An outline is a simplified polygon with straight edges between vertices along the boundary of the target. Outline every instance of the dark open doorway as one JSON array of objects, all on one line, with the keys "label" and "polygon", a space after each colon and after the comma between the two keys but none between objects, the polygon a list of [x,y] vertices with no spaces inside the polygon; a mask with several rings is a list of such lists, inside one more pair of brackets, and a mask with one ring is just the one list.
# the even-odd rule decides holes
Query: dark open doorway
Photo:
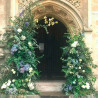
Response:
[{"label": "dark open doorway", "polygon": [[[41,79],[62,79],[64,78],[64,74],[61,72],[62,68],[62,61],[60,59],[62,54],[62,50],[61,47],[66,45],[66,41],[67,39],[68,38],[64,37],[64,33],[68,32],[67,31],[67,28],[65,27],[63,23],[58,20],[55,19],[55,21],[59,21],[57,22],[59,23],[53,26],[48,27],[49,34],[46,34],[45,30],[42,28],[41,28],[37,30],[38,32],[38,34],[36,36],[37,41],[40,46],[41,44],[41,48],[43,48],[43,51],[40,51],[39,48],[36,52],[37,56],[39,56],[44,55],[42,59],[40,59],[40,64],[38,65],[38,69],[41,73],[40,72],[41,76]],[[44,24],[44,20],[40,20],[39,22],[40,24]]]}]

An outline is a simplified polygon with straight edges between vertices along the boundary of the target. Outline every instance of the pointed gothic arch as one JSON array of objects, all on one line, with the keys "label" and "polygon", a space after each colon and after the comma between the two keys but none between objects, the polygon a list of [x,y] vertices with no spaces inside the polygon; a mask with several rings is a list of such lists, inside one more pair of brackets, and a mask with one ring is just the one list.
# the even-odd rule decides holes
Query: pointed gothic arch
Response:
[{"label": "pointed gothic arch", "polygon": [[47,16],[52,16],[60,21],[67,27],[70,32],[78,32],[79,30],[82,31],[84,29],[83,24],[83,22],[81,16],[79,12],[76,8],[76,7],[71,4],[67,1],[63,0],[47,0],[43,2],[40,4],[44,7],[36,7],[33,9],[34,15],[35,18],[40,20],[41,19],[46,15]]}]

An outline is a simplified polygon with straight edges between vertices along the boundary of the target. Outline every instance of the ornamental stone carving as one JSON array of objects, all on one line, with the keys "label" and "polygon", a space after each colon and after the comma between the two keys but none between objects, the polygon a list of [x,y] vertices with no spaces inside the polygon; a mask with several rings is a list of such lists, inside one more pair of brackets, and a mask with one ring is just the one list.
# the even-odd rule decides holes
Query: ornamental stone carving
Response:
[{"label": "ornamental stone carving", "polygon": [[[69,17],[71,16],[67,13],[66,13],[61,9],[60,8],[53,5],[48,5],[44,6],[45,8],[44,9],[40,8],[36,9],[38,10],[35,10],[34,14],[36,19],[37,18],[40,19],[41,17],[42,16],[47,15],[48,16],[52,16],[56,18],[58,18],[62,17],[62,20],[64,19],[66,21],[66,25],[68,23],[69,24],[74,27],[75,27],[75,25],[72,19],[72,17]],[[65,21],[63,21],[61,21],[63,22]],[[59,18],[59,20],[60,20],[60,19]]]},{"label": "ornamental stone carving", "polygon": [[[57,1],[58,2],[66,1],[69,2],[71,5],[73,5],[75,8],[79,9],[81,5],[81,0],[44,0],[44,1]],[[18,0],[19,3],[19,10],[23,9],[24,8],[24,5],[27,5],[30,2],[30,0],[23,0],[21,1],[21,0]],[[33,2],[36,2],[36,1],[41,1],[41,0],[32,0]],[[24,2],[23,2],[24,1]]]},{"label": "ornamental stone carving", "polygon": [[77,8],[79,8],[81,3],[80,0],[65,0],[67,1]]},{"label": "ornamental stone carving", "polygon": [[[80,2],[81,4],[80,0],[44,0],[44,1],[40,3],[42,7],[36,6],[33,8],[32,12],[34,13],[34,17],[40,20],[41,19],[46,15],[46,16],[50,16],[55,18],[62,22],[66,27],[70,29],[70,31],[72,31],[71,29],[74,28],[75,30],[75,31],[84,29],[83,28],[83,24],[82,19],[80,14],[76,8],[79,8],[80,6]],[[23,8],[25,6],[21,6],[21,3],[18,5],[22,7],[19,8]],[[38,0],[33,0],[34,2],[36,1],[40,1]],[[25,1],[24,3],[26,3]]]}]

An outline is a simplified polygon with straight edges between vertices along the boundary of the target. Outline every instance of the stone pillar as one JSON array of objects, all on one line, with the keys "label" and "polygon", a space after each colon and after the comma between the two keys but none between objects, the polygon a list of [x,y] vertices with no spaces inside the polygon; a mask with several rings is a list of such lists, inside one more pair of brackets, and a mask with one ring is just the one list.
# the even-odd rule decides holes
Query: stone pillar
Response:
[{"label": "stone pillar", "polygon": [[[92,45],[93,51],[93,55],[94,63],[96,63],[98,65],[98,0],[92,0],[91,4],[92,4],[91,10],[92,12],[91,13],[92,17],[91,15],[92,19],[92,27],[93,31],[92,36],[92,43],[93,47]],[[97,80],[95,84],[96,89],[98,90],[98,67],[97,68],[93,70],[95,75],[97,78]]]},{"label": "stone pillar", "polygon": [[[0,0],[0,40],[2,40],[2,35],[4,34],[5,30],[4,28],[6,27],[7,19],[7,12],[6,14],[7,10],[7,6],[8,7],[6,3],[6,0]],[[4,49],[3,51],[4,45],[2,44],[0,44],[0,63],[1,65],[4,59]]]}]

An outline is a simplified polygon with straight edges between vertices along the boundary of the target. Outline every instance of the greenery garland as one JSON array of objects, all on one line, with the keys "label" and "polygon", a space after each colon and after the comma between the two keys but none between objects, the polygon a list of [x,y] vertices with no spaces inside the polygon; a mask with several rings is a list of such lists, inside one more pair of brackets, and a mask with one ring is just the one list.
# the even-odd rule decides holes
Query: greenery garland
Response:
[{"label": "greenery garland", "polygon": [[[54,18],[49,18],[49,21],[48,19],[45,15],[44,19],[45,25],[40,24],[38,23],[38,19],[34,19],[34,17],[32,11],[32,7],[34,3],[32,2],[30,2],[22,11],[19,15],[20,16],[16,16],[14,20],[10,19],[11,25],[10,25],[6,28],[8,29],[6,33],[4,34],[3,43],[5,42],[6,44],[6,48],[9,49],[10,52],[8,58],[7,56],[6,61],[2,66],[8,69],[3,71],[3,76],[1,80],[1,92],[8,94],[34,94],[38,93],[35,86],[35,82],[39,76],[39,73],[37,67],[38,63],[40,63],[39,61],[39,57],[36,57],[35,50],[36,48],[40,48],[39,47],[35,38],[36,33],[37,34],[36,30],[43,27],[48,35],[48,31],[47,28],[48,26],[52,26],[58,23],[56,20],[54,23]],[[4,73],[5,71],[5,75]],[[6,74],[7,73],[9,74]]]},{"label": "greenery garland", "polygon": [[64,85],[63,86],[63,90],[67,95],[70,94],[74,94],[77,98],[78,94],[79,96],[84,95],[86,95],[94,92],[96,90],[93,87],[93,82],[97,81],[96,80],[96,79],[93,75],[92,68],[96,68],[98,66],[94,64],[93,65],[93,60],[91,56],[91,52],[89,52],[89,50],[86,46],[84,40],[84,33],[73,34],[69,34],[65,33],[65,37],[66,35],[68,39],[67,42],[68,46],[64,47],[62,47],[63,51],[62,57],[61,58],[63,62],[63,65],[62,70],[65,74],[66,81]]}]

